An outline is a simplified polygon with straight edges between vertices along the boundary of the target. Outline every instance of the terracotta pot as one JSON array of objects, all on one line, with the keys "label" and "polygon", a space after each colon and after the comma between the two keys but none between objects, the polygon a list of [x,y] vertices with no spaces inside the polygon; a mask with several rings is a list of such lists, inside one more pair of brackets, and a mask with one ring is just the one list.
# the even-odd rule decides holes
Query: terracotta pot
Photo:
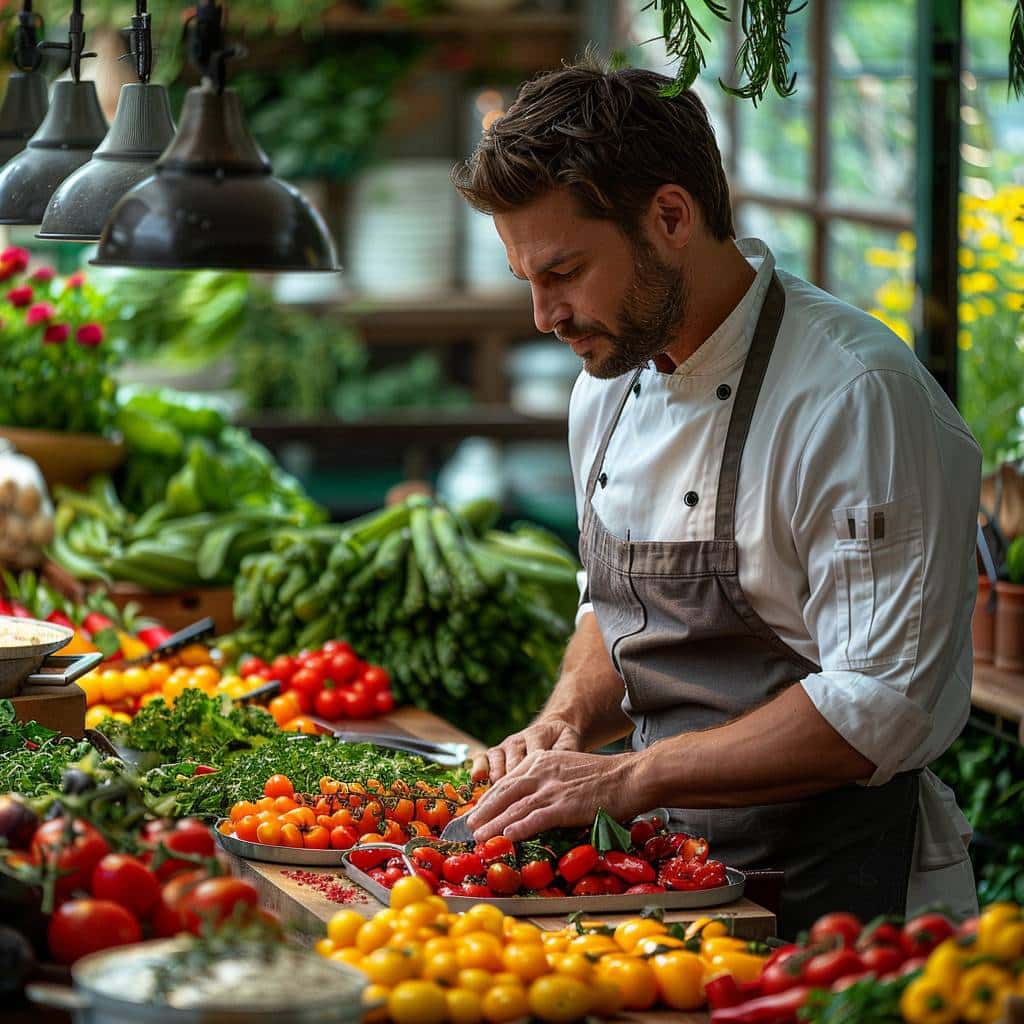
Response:
[{"label": "terracotta pot", "polygon": [[997,602],[995,630],[994,663],[996,668],[1016,672],[1024,671],[1024,584],[1016,584],[999,581],[996,585]]},{"label": "terracotta pot", "polygon": [[977,598],[972,620],[973,654],[975,662],[988,663],[993,662],[995,631],[995,612],[987,607],[991,593],[991,583],[986,575],[979,576]]}]

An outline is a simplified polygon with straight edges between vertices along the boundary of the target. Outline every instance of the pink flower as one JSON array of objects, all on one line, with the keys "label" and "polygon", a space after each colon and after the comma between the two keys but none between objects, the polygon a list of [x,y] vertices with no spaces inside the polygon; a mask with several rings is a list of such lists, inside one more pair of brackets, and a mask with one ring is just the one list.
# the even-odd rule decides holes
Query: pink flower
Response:
[{"label": "pink flower", "polygon": [[65,290],[76,289],[80,288],[86,283],[86,274],[82,271],[77,271],[69,276],[66,280],[65,285]]},{"label": "pink flower", "polygon": [[95,323],[88,323],[78,328],[76,335],[76,340],[78,344],[86,347],[96,347],[102,342],[104,335],[103,327],[99,324]]},{"label": "pink flower", "polygon": [[32,301],[34,294],[32,287],[24,285],[11,289],[7,294],[7,298],[10,303],[16,307],[21,308],[29,305]]},{"label": "pink flower", "polygon": [[49,283],[55,276],[55,272],[52,267],[45,265],[41,265],[34,270],[30,277],[31,280],[38,283]]},{"label": "pink flower", "polygon": [[27,325],[32,326],[42,323],[48,323],[53,320],[56,315],[56,309],[49,303],[37,303],[30,307],[26,315]]},{"label": "pink flower", "polygon": [[0,254],[0,261],[13,264],[16,272],[24,271],[28,266],[30,259],[30,254],[26,249],[18,247],[9,247]]},{"label": "pink flower", "polygon": [[14,262],[6,260],[0,260],[0,282],[9,279],[17,273],[17,268]]},{"label": "pink flower", "polygon": [[62,324],[53,324],[47,327],[44,333],[43,340],[44,344],[63,344],[67,339],[70,333],[69,325],[61,323]]}]

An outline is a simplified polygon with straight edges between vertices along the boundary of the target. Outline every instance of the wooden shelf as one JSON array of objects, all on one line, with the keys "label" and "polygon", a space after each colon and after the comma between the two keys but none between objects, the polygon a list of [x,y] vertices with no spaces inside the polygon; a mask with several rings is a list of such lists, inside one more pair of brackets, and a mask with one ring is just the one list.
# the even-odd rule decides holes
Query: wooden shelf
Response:
[{"label": "wooden shelf", "polygon": [[972,688],[972,703],[977,707],[1001,718],[1017,723],[1018,727],[1018,740],[1024,745],[1024,674],[997,669],[993,665],[975,662],[974,666]]},{"label": "wooden shelf", "polygon": [[258,442],[273,448],[288,442],[307,442],[321,451],[353,445],[401,445],[434,446],[456,443],[469,436],[481,436],[508,441],[567,440],[567,420],[563,417],[543,417],[527,416],[500,405],[479,405],[463,411],[425,410],[398,411],[353,422],[329,418],[301,419],[265,414],[240,420]]}]

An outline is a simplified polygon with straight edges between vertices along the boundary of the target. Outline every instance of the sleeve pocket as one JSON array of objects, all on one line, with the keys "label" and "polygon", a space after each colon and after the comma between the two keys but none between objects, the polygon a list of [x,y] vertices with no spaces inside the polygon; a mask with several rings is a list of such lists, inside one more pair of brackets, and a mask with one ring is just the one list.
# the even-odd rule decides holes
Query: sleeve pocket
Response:
[{"label": "sleeve pocket", "polygon": [[856,669],[916,659],[919,639],[923,582],[923,543],[919,497],[916,493],[884,503],[837,508],[832,511],[836,537],[833,552],[836,599],[838,654],[847,668]]}]

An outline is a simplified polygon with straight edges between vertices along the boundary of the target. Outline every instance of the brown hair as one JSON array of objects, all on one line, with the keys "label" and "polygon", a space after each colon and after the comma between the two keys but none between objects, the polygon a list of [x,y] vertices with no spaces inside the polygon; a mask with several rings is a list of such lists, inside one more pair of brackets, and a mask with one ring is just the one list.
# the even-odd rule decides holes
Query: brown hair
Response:
[{"label": "brown hair", "polygon": [[660,185],[675,183],[686,189],[700,206],[709,231],[720,241],[734,236],[728,186],[718,146],[704,106],[692,90],[671,97],[660,94],[671,79],[641,68],[609,72],[587,57],[581,63],[541,75],[523,85],[508,111],[487,129],[471,159],[454,167],[451,181],[473,207],[486,213],[506,212],[526,204],[559,187],[568,187],[590,217],[617,221],[628,236],[635,237],[640,219]]}]

